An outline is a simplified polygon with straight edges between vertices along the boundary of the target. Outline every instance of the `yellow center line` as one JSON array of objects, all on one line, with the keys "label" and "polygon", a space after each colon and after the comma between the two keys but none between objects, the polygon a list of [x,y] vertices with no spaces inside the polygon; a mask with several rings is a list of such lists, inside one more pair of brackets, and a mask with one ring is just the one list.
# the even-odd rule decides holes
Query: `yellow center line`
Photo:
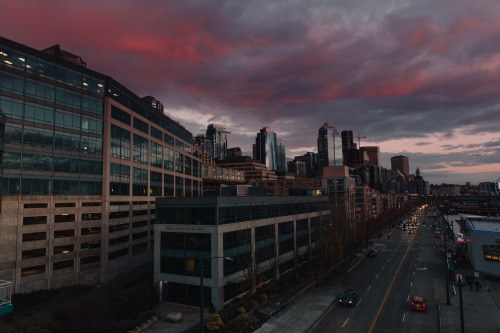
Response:
[{"label": "yellow center line", "polygon": [[388,288],[382,301],[374,318],[368,331],[368,333],[372,332],[380,314],[387,298],[390,292],[396,278],[405,259],[407,255],[414,238],[416,234],[414,233],[412,237],[405,253],[400,263]]}]

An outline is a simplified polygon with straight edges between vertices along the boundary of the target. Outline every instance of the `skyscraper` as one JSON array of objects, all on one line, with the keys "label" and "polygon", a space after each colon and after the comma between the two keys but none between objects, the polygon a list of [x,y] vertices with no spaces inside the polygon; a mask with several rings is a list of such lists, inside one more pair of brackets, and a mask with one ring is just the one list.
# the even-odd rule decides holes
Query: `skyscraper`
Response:
[{"label": "skyscraper", "polygon": [[281,171],[284,172],[287,170],[286,160],[286,156],[285,145],[281,140],[277,140],[277,171]]},{"label": "skyscraper", "polygon": [[267,127],[263,127],[258,134],[257,132],[256,142],[254,146],[254,154],[253,158],[263,164],[265,164],[268,169],[273,171],[278,170],[278,146],[277,141],[276,134],[273,129]]},{"label": "skyscraper", "polygon": [[344,163],[347,166],[352,167],[356,167],[360,165],[360,153],[357,148],[357,144],[353,142],[353,134],[351,130],[345,130],[341,132],[342,144],[342,148]]},{"label": "skyscraper", "polygon": [[379,166],[380,164],[380,151],[378,146],[362,146],[364,147],[360,147],[362,157],[366,155],[363,153],[366,153],[367,159],[365,163],[365,165]]},{"label": "skyscraper", "polygon": [[391,169],[394,171],[398,171],[405,175],[405,176],[409,176],[409,164],[408,157],[400,155],[398,156],[391,157]]},{"label": "skyscraper", "polygon": [[224,126],[219,124],[210,124],[207,126],[206,137],[212,144],[211,157],[216,160],[222,160],[226,158],[227,148],[227,133],[231,133],[226,130]]},{"label": "skyscraper", "polygon": [[331,125],[327,122],[319,129],[318,136],[318,166],[320,174],[325,166],[343,166],[342,143],[340,135],[336,129]]}]

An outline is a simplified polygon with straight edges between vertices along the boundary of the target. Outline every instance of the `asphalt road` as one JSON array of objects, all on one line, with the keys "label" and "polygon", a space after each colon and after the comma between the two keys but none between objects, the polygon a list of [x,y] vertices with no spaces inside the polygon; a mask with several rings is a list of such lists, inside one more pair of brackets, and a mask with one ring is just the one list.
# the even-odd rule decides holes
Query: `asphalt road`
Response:
[{"label": "asphalt road", "polygon": [[[442,279],[444,284],[444,263],[443,256],[434,246],[434,230],[430,228],[432,221],[431,217],[422,216],[417,219],[418,226],[412,234],[400,229],[395,229],[391,235],[391,239],[378,239],[373,242],[378,251],[377,257],[367,257],[347,273],[341,284],[343,290],[353,289],[358,292],[358,300],[353,307],[345,307],[335,304],[329,309],[311,331],[316,333],[329,332],[427,332],[437,331],[438,326],[436,301],[434,297],[434,279]],[[427,312],[416,312],[411,310],[411,300],[412,296],[420,296],[426,300]],[[437,270],[418,271],[415,267],[426,267]],[[426,227],[421,224],[425,219]]]}]

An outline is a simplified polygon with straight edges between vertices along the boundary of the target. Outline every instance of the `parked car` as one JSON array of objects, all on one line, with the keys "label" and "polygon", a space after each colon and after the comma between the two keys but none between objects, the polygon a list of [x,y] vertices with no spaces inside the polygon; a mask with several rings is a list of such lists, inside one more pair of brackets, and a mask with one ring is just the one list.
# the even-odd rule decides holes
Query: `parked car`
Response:
[{"label": "parked car", "polygon": [[411,305],[411,309],[415,311],[419,311],[424,312],[426,311],[426,306],[425,299],[421,297],[414,296],[411,300],[412,300]]},{"label": "parked car", "polygon": [[374,257],[377,256],[378,252],[376,249],[370,249],[367,255],[370,257]]},{"label": "parked car", "polygon": [[344,306],[353,306],[357,299],[357,292],[354,290],[348,290],[344,292],[339,300],[339,303]]}]

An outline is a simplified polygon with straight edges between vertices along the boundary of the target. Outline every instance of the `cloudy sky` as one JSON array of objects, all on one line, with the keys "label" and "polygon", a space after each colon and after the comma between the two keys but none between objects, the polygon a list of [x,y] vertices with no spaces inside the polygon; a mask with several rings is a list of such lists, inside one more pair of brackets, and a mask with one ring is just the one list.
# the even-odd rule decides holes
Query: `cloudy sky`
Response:
[{"label": "cloudy sky", "polygon": [[140,96],[153,95],[164,104],[167,114],[180,122],[195,135],[204,132],[209,123],[223,124],[229,132],[228,147],[240,146],[248,155],[260,127],[272,127],[285,145],[289,159],[309,151],[317,152],[317,134],[319,128],[326,120],[340,131],[352,130],[355,136],[362,135],[361,145],[380,146],[382,166],[390,168],[390,156],[403,154],[409,157],[411,173],[418,167],[425,179],[433,183],[475,184],[486,181],[494,182],[500,175],[500,1],[496,0],[335,0],[328,1],[262,0],[229,1],[101,0],[72,1],[54,0],[1,0],[0,36],[40,50],[58,43],[62,49],[81,56],[89,68],[111,76]]}]

